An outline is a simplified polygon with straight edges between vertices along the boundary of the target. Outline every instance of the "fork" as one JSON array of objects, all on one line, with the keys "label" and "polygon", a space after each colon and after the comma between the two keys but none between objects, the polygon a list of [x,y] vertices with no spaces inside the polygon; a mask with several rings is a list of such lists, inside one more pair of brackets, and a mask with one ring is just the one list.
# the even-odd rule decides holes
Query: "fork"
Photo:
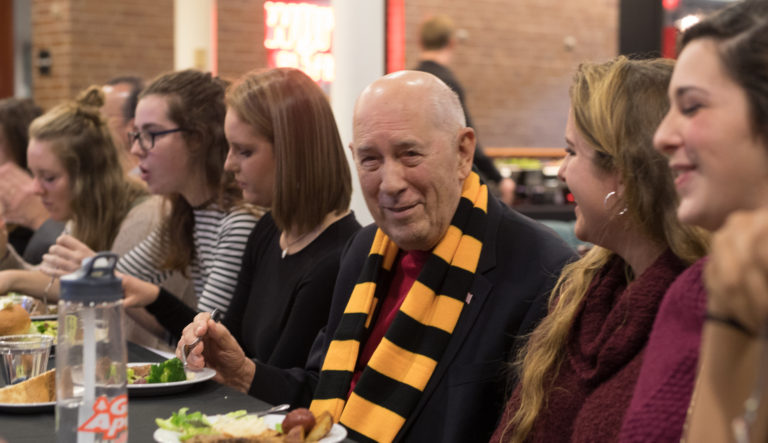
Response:
[{"label": "fork", "polygon": [[[183,345],[181,356],[181,360],[184,366],[187,367],[187,357],[191,351],[198,343],[202,340],[203,336],[199,336],[191,343]],[[219,322],[221,314],[221,311],[216,307],[210,314],[210,318],[216,322]]]}]

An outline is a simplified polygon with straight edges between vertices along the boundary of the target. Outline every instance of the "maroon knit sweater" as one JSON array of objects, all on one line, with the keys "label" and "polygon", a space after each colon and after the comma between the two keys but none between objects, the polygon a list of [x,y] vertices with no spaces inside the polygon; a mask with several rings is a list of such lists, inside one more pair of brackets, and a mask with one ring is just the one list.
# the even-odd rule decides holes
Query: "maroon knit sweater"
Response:
[{"label": "maroon knit sweater", "polygon": [[631,404],[626,414],[620,435],[620,442],[679,442],[695,381],[704,316],[706,309],[706,292],[702,277],[703,269],[707,259],[703,258],[686,270],[673,284],[665,296],[652,330],[644,360]]},{"label": "maroon knit sweater", "polygon": [[[616,442],[625,411],[629,404],[639,372],[643,352],[660,303],[666,290],[686,266],[668,250],[660,256],[647,270],[630,284],[626,285],[625,262],[617,256],[610,260],[593,280],[572,328],[566,348],[566,354],[544,407],[540,412],[527,440],[533,442]],[[519,406],[519,386],[508,402],[502,419],[491,441],[499,442],[504,427]]]}]

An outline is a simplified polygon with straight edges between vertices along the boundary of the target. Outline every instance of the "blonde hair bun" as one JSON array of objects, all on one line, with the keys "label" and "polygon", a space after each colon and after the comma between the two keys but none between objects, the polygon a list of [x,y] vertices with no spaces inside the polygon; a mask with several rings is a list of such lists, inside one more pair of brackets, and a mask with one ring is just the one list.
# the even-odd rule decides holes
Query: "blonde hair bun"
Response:
[{"label": "blonde hair bun", "polygon": [[76,99],[77,104],[82,107],[88,107],[97,108],[96,110],[104,105],[105,101],[105,96],[100,86],[92,85],[86,89],[79,94]]}]

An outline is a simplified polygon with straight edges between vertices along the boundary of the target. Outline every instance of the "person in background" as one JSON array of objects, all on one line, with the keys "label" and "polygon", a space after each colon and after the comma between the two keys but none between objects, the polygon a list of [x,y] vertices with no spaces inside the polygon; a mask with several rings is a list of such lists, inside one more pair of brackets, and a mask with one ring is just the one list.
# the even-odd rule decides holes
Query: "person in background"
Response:
[{"label": "person in background", "polygon": [[529,442],[556,442],[616,441],[639,371],[645,346],[659,305],[667,288],[684,269],[706,253],[706,243],[702,234],[678,221],[675,215],[677,204],[672,175],[663,156],[653,149],[653,133],[670,105],[665,95],[674,63],[668,60],[635,60],[619,57],[604,64],[586,63],[579,66],[571,90],[571,106],[565,131],[566,155],[558,175],[573,193],[576,204],[575,233],[579,239],[595,244],[587,254],[564,269],[551,296],[549,313],[534,331],[518,359],[520,382],[511,397],[492,441]]},{"label": "person in background", "polygon": [[143,79],[133,76],[122,76],[113,78],[106,82],[102,88],[105,95],[105,102],[101,109],[102,114],[106,120],[120,156],[121,164],[125,173],[138,177],[139,173],[138,166],[138,158],[130,153],[132,141],[128,134],[134,127],[135,110],[137,105],[139,95],[144,86]]},{"label": "person in background", "polygon": [[[681,221],[714,232],[722,228],[728,216],[738,211],[768,208],[768,21],[768,3],[763,0],[745,0],[704,19],[683,33],[680,52],[669,87],[670,109],[657,130],[654,141],[656,149],[668,156],[669,164],[676,176],[675,185],[680,200],[677,215]],[[757,335],[756,325],[749,322],[748,312],[738,306],[750,303],[745,295],[735,292],[708,296],[702,275],[707,259],[703,259],[692,266],[671,286],[663,301],[650,336],[639,378],[621,432],[621,442],[680,441],[689,411],[696,411],[700,405],[717,401],[713,391],[704,389],[710,381],[694,388],[704,324],[712,339],[703,349],[713,346],[709,357],[703,355],[700,381],[704,382],[715,371],[724,370],[727,375],[721,373],[719,381],[739,373],[735,368],[750,362],[735,355],[758,340],[755,336],[733,337],[740,332],[736,325],[746,322],[747,330]],[[720,420],[706,419],[696,433],[690,428],[689,441],[726,441],[727,429],[715,430],[716,424],[726,424],[727,413]],[[731,341],[732,349],[717,348],[715,333],[722,338],[720,346]],[[719,389],[731,389],[731,381],[726,381]],[[743,395],[743,389],[733,395]]]},{"label": "person in background", "polygon": [[65,225],[50,218],[39,197],[32,193],[32,180],[27,169],[28,128],[32,121],[43,112],[31,99],[8,98],[0,100],[0,213],[7,224],[9,248],[6,252],[9,256],[0,257],[0,269],[6,269],[24,262],[34,266],[40,263],[43,255],[63,229]]},{"label": "person in background", "polygon": [[[230,147],[225,168],[234,173],[246,202],[271,209],[260,220],[249,237],[238,281],[230,307],[222,322],[237,340],[246,356],[279,368],[303,367],[314,338],[326,322],[342,249],[352,235],[360,228],[349,208],[352,186],[349,168],[330,105],[322,90],[307,75],[296,69],[273,69],[247,74],[228,90],[225,130]],[[196,314],[171,298],[149,290],[145,293],[127,293],[126,305],[151,303],[149,309],[159,315],[161,307],[163,318],[174,319],[182,328],[193,321]]]},{"label": "person in background", "polygon": [[[33,121],[29,129],[30,137],[26,163],[33,174],[33,192],[41,199],[52,219],[66,223],[66,231],[93,250],[109,250],[119,255],[124,254],[146,237],[160,222],[161,199],[149,197],[143,186],[126,179],[119,162],[117,152],[105,122],[98,111],[103,102],[103,95],[99,87],[93,86],[81,94],[77,100],[59,105]],[[51,277],[38,270],[7,270],[0,273],[0,295],[12,290],[50,301],[58,300],[58,286]],[[127,329],[127,336],[131,341],[150,346],[158,346],[161,342],[149,324],[130,322]],[[6,254],[5,231],[0,229],[0,254]]]},{"label": "person in background", "polygon": [[19,166],[23,169],[27,169],[27,158],[26,153],[28,141],[28,130],[29,126],[33,120],[42,114],[42,110],[30,99],[7,98],[0,100],[0,165],[10,162]]},{"label": "person in background", "polygon": [[[226,82],[193,69],[159,75],[140,94],[136,112],[131,153],[137,156],[142,179],[153,194],[164,196],[171,208],[158,228],[119,260],[117,268],[123,275],[125,292],[130,293],[135,288],[178,297],[189,303],[186,296],[159,286],[175,273],[189,274],[194,284],[194,299],[191,303],[197,310],[209,312],[215,309],[227,312],[237,281],[247,240],[261,213],[254,208],[241,202],[242,196],[231,174],[225,174],[224,167],[228,146],[224,131]],[[93,255],[93,250],[72,237],[62,237],[57,242],[58,249],[44,258],[43,269],[54,275],[70,272],[78,267],[83,258]],[[182,332],[173,318],[156,311],[155,319],[173,338],[178,338]]]},{"label": "person in background", "polygon": [[[426,20],[421,24],[419,39],[421,50],[418,63],[414,70],[431,73],[443,81],[458,95],[468,126],[475,128],[466,104],[466,98],[464,89],[449,67],[452,63],[457,42],[454,23],[448,16],[438,15]],[[486,156],[478,142],[475,151],[473,162],[483,179],[492,183],[498,190],[502,202],[511,206],[514,200],[515,184],[511,178],[502,176],[490,158]]]},{"label": "person in background", "polygon": [[217,371],[218,380],[268,402],[310,407],[315,414],[327,410],[348,429],[350,438],[359,442],[393,440],[463,442],[488,438],[496,424],[503,399],[504,361],[519,336],[528,332],[541,317],[546,297],[563,265],[573,258],[573,252],[553,232],[499,203],[471,170],[475,141],[473,129],[467,127],[458,97],[441,81],[427,72],[403,71],[380,78],[364,89],[355,106],[352,150],[365,200],[376,224],[362,229],[351,239],[342,257],[327,324],[316,338],[305,368],[282,369],[247,358],[227,329],[202,313],[185,329],[176,354],[200,335],[204,345],[193,348],[188,359],[191,368],[207,365]]}]

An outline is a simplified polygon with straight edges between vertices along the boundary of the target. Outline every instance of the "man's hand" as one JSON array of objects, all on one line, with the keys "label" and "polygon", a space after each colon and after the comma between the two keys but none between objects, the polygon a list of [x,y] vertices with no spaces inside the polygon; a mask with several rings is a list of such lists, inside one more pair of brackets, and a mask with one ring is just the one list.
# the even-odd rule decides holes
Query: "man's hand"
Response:
[{"label": "man's hand", "polygon": [[0,202],[4,205],[6,222],[23,226],[32,230],[36,230],[49,218],[49,214],[43,205],[39,196],[33,194],[33,181],[27,172],[14,163],[8,162],[0,166]]},{"label": "man's hand", "polygon": [[705,280],[708,292],[708,310],[716,315],[732,317],[757,333],[768,319],[768,210],[757,210],[748,212],[737,212],[730,216],[723,227],[714,236],[710,259],[705,271]]},{"label": "man's hand", "polygon": [[192,369],[198,369],[207,366],[217,371],[215,380],[233,387],[243,392],[247,392],[249,388],[255,372],[255,363],[246,357],[236,340],[224,325],[210,319],[210,313],[203,312],[198,314],[192,323],[185,327],[177,347],[176,355],[180,357],[186,345],[194,342],[197,337],[203,337],[202,341],[192,348],[187,358],[188,367]]},{"label": "man's hand", "polygon": [[115,274],[122,279],[122,283],[124,294],[124,306],[127,308],[140,307],[144,307],[152,303],[158,298],[160,291],[160,287],[152,283],[144,281],[140,279],[130,275],[119,273]]},{"label": "man's hand", "polygon": [[84,259],[96,255],[88,246],[71,236],[66,234],[61,234],[57,239],[55,244],[50,247],[48,253],[44,255],[40,270],[49,275],[59,277],[73,272],[80,268]]}]

